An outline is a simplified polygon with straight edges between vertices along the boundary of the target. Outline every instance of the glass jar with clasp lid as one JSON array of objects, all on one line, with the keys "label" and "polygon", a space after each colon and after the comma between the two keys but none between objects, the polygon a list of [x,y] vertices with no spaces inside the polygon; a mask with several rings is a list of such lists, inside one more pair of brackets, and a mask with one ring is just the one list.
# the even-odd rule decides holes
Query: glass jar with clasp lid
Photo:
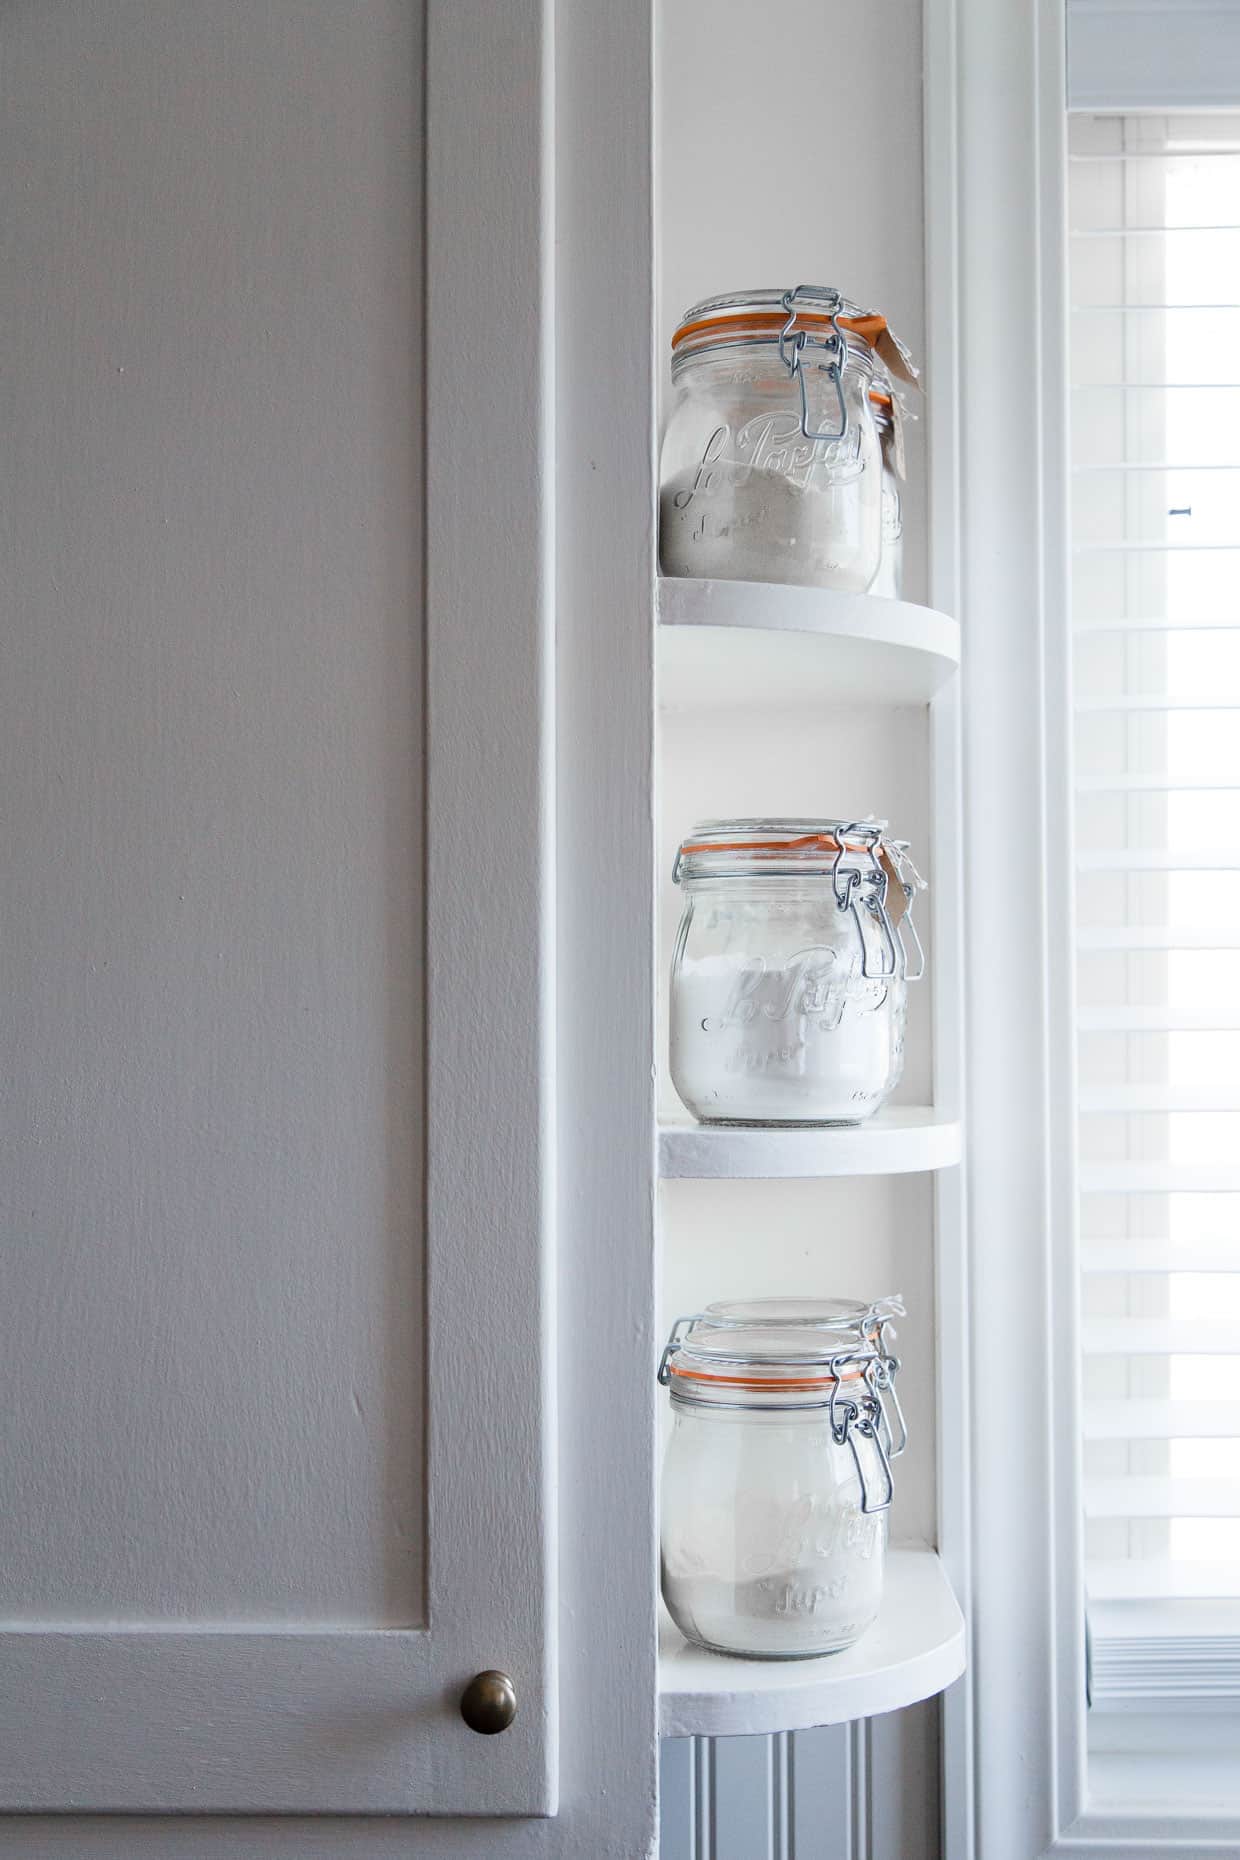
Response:
[{"label": "glass jar with clasp lid", "polygon": [[857,1124],[872,1115],[894,1090],[903,1069],[907,985],[921,977],[925,961],[912,916],[913,897],[924,886],[903,841],[887,837],[885,821],[739,819],[703,823],[681,844],[672,876],[685,895],[670,980],[670,1074],[677,1093],[692,1115],[703,1123],[778,1125]]},{"label": "glass jar with clasp lid", "polygon": [[659,1380],[668,1389],[674,1423],[664,1462],[661,1509],[662,1588],[667,1609],[685,1637],[714,1650],[758,1658],[808,1658],[851,1646],[875,1619],[881,1602],[894,1460],[908,1439],[894,1390],[899,1361],[892,1353],[891,1319],[905,1310],[898,1296],[868,1304],[842,1299],[778,1298],[715,1304],[674,1324],[660,1363]]},{"label": "glass jar with clasp lid", "polygon": [[664,440],[661,469],[660,549],[663,574],[813,585],[851,591],[865,591],[881,564],[882,458],[869,395],[877,355],[890,373],[915,382],[911,361],[879,312],[863,310],[832,287],[798,285],[792,289],[747,291],[705,300],[687,311],[672,340],[675,397]]}]

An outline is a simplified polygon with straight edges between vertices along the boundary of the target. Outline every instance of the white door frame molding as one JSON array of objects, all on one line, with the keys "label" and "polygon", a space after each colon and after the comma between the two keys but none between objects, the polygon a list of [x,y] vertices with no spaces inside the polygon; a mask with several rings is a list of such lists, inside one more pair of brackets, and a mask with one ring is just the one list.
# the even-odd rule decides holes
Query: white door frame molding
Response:
[{"label": "white door frame molding", "polygon": [[947,1814],[972,1816],[972,1845],[947,1843],[952,1860],[1089,1860],[1093,1856],[1234,1855],[1240,1826],[1228,1818],[1100,1811],[1087,1798],[1083,1542],[1080,1467],[1073,908],[1068,857],[1073,819],[1068,487],[1065,0],[927,0],[928,229],[932,335],[954,325],[959,359],[959,442],[953,447],[939,379],[931,476],[936,512],[955,510],[955,521],[934,526],[937,560],[958,540],[964,664],[969,1192],[971,1223],[971,1604],[973,1715],[970,1777],[965,1725],[947,1702]]},{"label": "white door frame molding", "polygon": [[[926,345],[929,604],[946,613],[962,614],[960,225],[959,221],[960,156],[958,26],[955,0],[923,0],[923,148],[926,261]],[[935,1175],[936,1398],[939,1549],[971,1633],[974,1517],[970,1391],[972,1386],[968,1137],[965,1165]],[[963,689],[958,678],[934,698],[932,774],[935,828],[934,940],[940,954],[934,1001],[935,1102],[966,1110],[965,1008],[968,1002],[967,923],[963,885],[971,863],[967,835],[964,848],[939,847],[940,823],[962,821]],[[972,1653],[964,1675],[942,1698],[942,1848],[952,1860],[975,1860]]]},{"label": "white door frame molding", "polygon": [[[959,26],[955,0],[924,0],[922,7],[922,157],[926,230],[926,395],[928,399],[928,600],[944,614],[961,614],[961,319],[959,315]],[[972,1471],[970,1312],[969,1170],[964,1165],[935,1175],[935,1332],[939,1549],[967,1623],[972,1624]],[[935,947],[955,953],[940,960],[934,1004],[935,1103],[966,1108],[967,919],[962,881],[969,864],[969,845],[951,844],[952,823],[964,817],[961,790],[963,691],[956,678],[933,701],[933,863],[937,877],[933,898]],[[965,1673],[943,1696],[943,1852],[956,1860],[974,1860],[974,1691],[971,1653]]]},{"label": "white door frame molding", "polygon": [[955,1746],[948,1716],[947,1790],[965,1790],[974,1820],[974,1851],[990,1860],[1038,1860],[1077,1821],[1083,1807],[1084,1651],[1075,1407],[1077,1384],[1071,906],[1060,849],[1071,821],[1068,687],[1064,254],[1064,0],[955,0],[953,25],[939,18],[929,41],[927,119],[954,123],[955,152],[930,166],[929,239],[957,255],[937,284],[937,333],[954,324],[959,356],[959,440],[935,465],[935,499],[955,496],[964,664],[968,1087],[970,1254],[972,1760]]}]

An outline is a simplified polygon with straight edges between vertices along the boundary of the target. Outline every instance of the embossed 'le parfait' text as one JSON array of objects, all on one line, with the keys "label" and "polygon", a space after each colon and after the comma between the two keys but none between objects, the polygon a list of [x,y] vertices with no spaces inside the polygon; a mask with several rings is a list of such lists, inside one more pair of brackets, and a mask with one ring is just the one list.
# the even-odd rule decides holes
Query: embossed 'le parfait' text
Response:
[{"label": "embossed 'le parfait' text", "polygon": [[833,486],[854,480],[862,471],[860,427],[853,421],[843,440],[805,440],[796,414],[762,414],[739,426],[733,439],[732,429],[724,423],[713,430],[705,446],[691,486],[679,491],[673,500],[677,509],[686,509],[697,495],[712,495],[724,482],[733,487],[743,485],[757,472],[778,476],[800,490]]}]

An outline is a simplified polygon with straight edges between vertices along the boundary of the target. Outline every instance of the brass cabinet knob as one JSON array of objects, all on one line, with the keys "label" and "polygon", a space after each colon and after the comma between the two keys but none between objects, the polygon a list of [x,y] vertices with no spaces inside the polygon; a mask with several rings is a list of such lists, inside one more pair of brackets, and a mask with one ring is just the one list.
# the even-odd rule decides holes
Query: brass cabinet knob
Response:
[{"label": "brass cabinet knob", "polygon": [[511,1678],[503,1672],[491,1669],[478,1673],[468,1684],[460,1700],[461,1715],[469,1728],[480,1735],[494,1735],[504,1731],[511,1725],[516,1715],[517,1705],[515,1689]]}]

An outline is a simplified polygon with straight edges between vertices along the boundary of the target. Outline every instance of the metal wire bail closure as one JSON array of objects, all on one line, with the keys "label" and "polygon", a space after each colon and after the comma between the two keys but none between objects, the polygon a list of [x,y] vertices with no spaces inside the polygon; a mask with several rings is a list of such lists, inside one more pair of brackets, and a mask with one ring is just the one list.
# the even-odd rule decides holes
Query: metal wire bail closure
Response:
[{"label": "metal wire bail closure", "polygon": [[[867,980],[890,980],[903,973],[906,967],[903,947],[886,907],[888,879],[877,852],[879,832],[871,822],[851,822],[840,826],[839,849],[832,863],[832,880],[837,906],[841,911],[850,910],[856,924],[861,947],[861,974]],[[879,921],[888,961],[872,968],[860,910],[859,894],[863,874],[853,866],[843,871],[842,864],[848,842],[852,836],[859,836],[865,844],[870,860],[874,885],[872,895],[865,900],[867,911]]]},{"label": "metal wire bail closure", "polygon": [[[798,285],[783,294],[781,301],[787,320],[778,337],[778,350],[781,361],[799,388],[801,435],[809,441],[840,442],[848,435],[849,419],[842,378],[846,354],[846,340],[838,322],[844,302],[840,291],[827,287]],[[827,314],[832,332],[823,342],[813,344],[821,347],[828,359],[814,364],[817,369],[826,373],[834,391],[838,412],[838,429],[811,430],[805,372],[804,353],[811,340],[808,330],[797,328],[799,309],[812,307],[817,315]]]},{"label": "metal wire bail closure", "polygon": [[[901,1365],[899,1357],[889,1348],[887,1329],[891,1319],[907,1315],[902,1295],[894,1294],[873,1302],[867,1309],[863,1321],[864,1333],[873,1335],[877,1356],[865,1369],[866,1379],[878,1401],[882,1415],[886,1449],[889,1460],[899,1457],[908,1446],[908,1429],[895,1384]],[[888,1411],[888,1399],[898,1425],[898,1434],[893,1429]]]},{"label": "metal wire bail closure", "polygon": [[[856,1359],[843,1355],[832,1360],[831,1368],[835,1378],[829,1404],[829,1424],[836,1445],[850,1447],[862,1496],[860,1507],[863,1514],[871,1515],[888,1510],[895,1494],[888,1452],[884,1445],[883,1432],[889,1429],[880,1399],[872,1392],[859,1400],[853,1396],[842,1397],[840,1371],[847,1362]],[[858,1437],[871,1440],[882,1472],[883,1483],[877,1500],[873,1499],[858,1445]]]},{"label": "metal wire bail closure", "polygon": [[669,1386],[671,1378],[669,1365],[671,1357],[676,1352],[687,1333],[698,1320],[697,1313],[676,1318],[673,1324],[662,1353],[657,1374],[657,1381],[662,1386]]},{"label": "metal wire bail closure", "polygon": [[[867,1366],[865,1377],[878,1403],[883,1426],[885,1450],[890,1460],[902,1455],[908,1444],[908,1428],[895,1385],[895,1379],[900,1367],[900,1359],[894,1356],[881,1356]],[[898,1428],[898,1434],[893,1428],[888,1409],[888,1401],[894,1413]]]}]

